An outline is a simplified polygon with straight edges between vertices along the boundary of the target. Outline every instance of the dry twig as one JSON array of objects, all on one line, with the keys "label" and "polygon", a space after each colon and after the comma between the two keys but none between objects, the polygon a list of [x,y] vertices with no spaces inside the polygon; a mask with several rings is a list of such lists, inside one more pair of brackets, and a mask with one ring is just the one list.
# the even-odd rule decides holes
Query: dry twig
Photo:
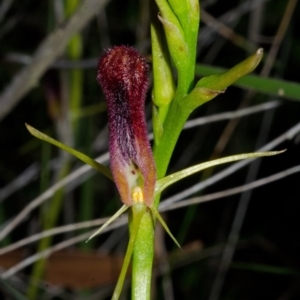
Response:
[{"label": "dry twig", "polygon": [[85,0],[67,22],[63,24],[52,33],[48,35],[44,41],[40,44],[33,57],[31,64],[25,67],[17,74],[15,76],[0,96],[0,120],[4,118],[22,98],[24,96],[34,87],[50,65],[62,54],[72,36],[83,29],[87,24],[104,6],[109,0]]}]

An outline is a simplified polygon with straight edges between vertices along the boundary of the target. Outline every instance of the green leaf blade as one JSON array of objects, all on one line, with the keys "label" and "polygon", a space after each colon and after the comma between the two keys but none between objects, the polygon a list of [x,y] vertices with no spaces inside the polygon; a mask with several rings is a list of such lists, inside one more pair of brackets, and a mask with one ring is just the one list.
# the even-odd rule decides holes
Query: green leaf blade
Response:
[{"label": "green leaf blade", "polygon": [[82,161],[98,171],[104,175],[108,178],[113,181],[113,177],[109,168],[99,163],[93,159],[82,153],[58,141],[39,131],[33,127],[27,124],[25,124],[26,127],[31,134],[37,138],[47,142],[54,145],[59,148],[69,153]]},{"label": "green leaf blade", "polygon": [[[265,78],[261,76],[250,74],[252,75],[247,75],[233,83],[235,85],[242,88],[251,89],[264,93],[277,96],[288,99],[300,101],[300,85],[299,83],[282,80],[271,78]],[[215,74],[221,73],[226,71],[226,69],[212,66],[202,65],[197,64],[196,67],[196,75],[201,76],[209,76]]]},{"label": "green leaf blade", "polygon": [[202,163],[185,169],[170,175],[158,180],[156,186],[155,195],[160,194],[164,189],[178,181],[184,178],[201,171],[210,167],[240,160],[247,159],[263,157],[276,155],[284,152],[285,150],[281,151],[259,152],[253,153],[249,153],[234,155],[214,160]]}]

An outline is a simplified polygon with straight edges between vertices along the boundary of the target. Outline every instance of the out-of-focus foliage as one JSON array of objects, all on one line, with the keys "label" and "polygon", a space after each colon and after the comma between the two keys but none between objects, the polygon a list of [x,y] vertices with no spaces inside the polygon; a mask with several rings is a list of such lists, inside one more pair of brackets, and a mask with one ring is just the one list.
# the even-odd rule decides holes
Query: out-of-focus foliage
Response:
[{"label": "out-of-focus foliage", "polygon": [[[172,232],[182,245],[183,253],[173,252],[173,243],[159,235],[157,251],[157,271],[154,276],[156,299],[182,299],[299,299],[298,285],[300,240],[298,231],[299,193],[299,177],[298,173],[254,190],[251,195],[236,195],[219,200],[168,212],[165,217]],[[25,122],[65,143],[92,157],[97,157],[107,152],[107,119],[103,96],[95,80],[97,59],[104,49],[112,45],[134,45],[146,56],[151,65],[149,11],[150,0],[133,0],[121,1],[111,0],[85,27],[82,32],[80,64],[75,66],[67,51],[52,65],[37,83],[1,121],[0,128],[0,233],[24,207],[58,181],[58,171],[67,154],[62,154],[55,148],[45,144],[29,135],[24,126]],[[292,82],[296,92],[292,98],[299,98],[299,56],[300,42],[298,35],[300,8],[297,4],[290,15],[284,13],[293,0],[245,1],[220,1],[203,0],[197,58],[197,64],[227,69],[246,58],[258,48],[264,48],[264,60],[249,80],[240,84],[244,88],[232,87],[193,113],[191,119],[252,106],[276,100],[282,104],[274,109],[246,116],[233,122],[221,121],[191,128],[182,132],[169,168],[170,173],[207,160],[234,154],[254,151],[278,137],[300,122],[300,103],[265,91],[278,91],[278,85],[282,80]],[[69,245],[63,253],[53,253],[47,265],[44,282],[39,283],[40,299],[108,299],[118,274],[127,239],[124,229],[120,228],[92,241],[88,250],[80,242]],[[0,104],[2,93],[33,55],[42,41],[58,27],[65,28],[65,3],[61,0],[37,1],[32,0],[10,1],[0,2]],[[89,172],[76,177],[62,191],[62,207],[57,219],[57,227],[111,215],[120,204],[113,184],[103,176]],[[247,167],[192,196],[200,196],[238,186],[251,181],[277,173],[299,164],[299,132],[278,145],[275,150],[288,148],[286,153],[262,161],[255,175],[249,175]],[[222,248],[232,228],[236,213],[240,214],[244,208],[246,213],[233,257],[226,269],[223,264],[223,284],[219,297],[213,294],[221,259]],[[0,254],[5,247],[43,230],[42,215],[47,216],[47,205],[32,211],[27,218],[1,241]],[[1,272],[5,274],[10,268],[37,252],[37,241],[13,252],[0,255]],[[66,65],[82,69],[82,102],[79,111],[71,115],[68,108],[72,86],[71,70]],[[30,264],[13,275],[5,277],[5,281],[21,293],[26,295],[32,269]],[[194,175],[163,193],[162,201],[205,179],[212,174]],[[72,231],[55,236],[52,243],[56,245],[84,233],[73,228]],[[275,45],[279,47],[269,73],[261,75],[269,53],[273,53]],[[77,161],[69,160],[70,175],[83,164]],[[281,23],[288,25],[281,33],[279,45],[276,34]],[[69,124],[78,119],[76,130]],[[240,201],[247,204],[237,210]],[[6,12],[3,8],[5,4],[11,3]],[[165,266],[167,257],[170,262],[169,269]],[[85,200],[91,204],[88,208],[83,205]],[[147,111],[149,121],[151,109],[150,104]],[[106,155],[100,163],[108,163]],[[224,168],[213,169],[214,174]],[[228,34],[227,27],[233,29]],[[217,20],[228,27],[221,26]],[[250,83],[252,92],[248,93]]]}]

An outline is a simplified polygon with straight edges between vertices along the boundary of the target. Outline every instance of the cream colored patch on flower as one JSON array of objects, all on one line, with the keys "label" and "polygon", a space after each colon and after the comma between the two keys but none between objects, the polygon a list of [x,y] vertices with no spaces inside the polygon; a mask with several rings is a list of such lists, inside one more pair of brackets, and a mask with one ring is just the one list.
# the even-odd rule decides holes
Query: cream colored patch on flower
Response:
[{"label": "cream colored patch on flower", "polygon": [[132,198],[133,202],[138,203],[144,203],[144,198],[142,188],[138,186],[137,186],[133,188]]}]

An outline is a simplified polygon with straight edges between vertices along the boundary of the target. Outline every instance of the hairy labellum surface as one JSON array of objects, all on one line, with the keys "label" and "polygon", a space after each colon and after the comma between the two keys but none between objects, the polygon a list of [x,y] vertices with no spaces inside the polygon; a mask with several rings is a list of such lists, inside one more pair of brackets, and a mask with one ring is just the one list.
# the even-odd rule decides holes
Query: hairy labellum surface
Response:
[{"label": "hairy labellum surface", "polygon": [[147,135],[147,131],[145,117],[145,100],[148,84],[148,66],[146,61],[134,48],[125,46],[117,46],[107,51],[100,59],[98,65],[98,74],[97,79],[103,90],[107,102],[109,129],[109,146],[112,172],[123,202],[128,205],[132,205],[135,202],[143,202],[149,206],[152,204],[156,177],[156,173],[153,156]]}]

